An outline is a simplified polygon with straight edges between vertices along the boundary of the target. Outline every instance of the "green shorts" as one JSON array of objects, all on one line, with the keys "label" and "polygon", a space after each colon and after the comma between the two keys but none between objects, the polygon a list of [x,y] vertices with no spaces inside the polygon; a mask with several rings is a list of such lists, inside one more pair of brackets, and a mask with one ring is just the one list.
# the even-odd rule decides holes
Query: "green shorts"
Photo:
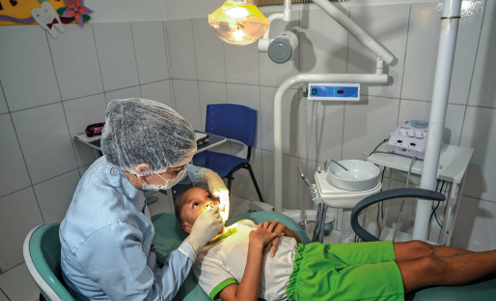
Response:
[{"label": "green shorts", "polygon": [[350,300],[404,300],[404,289],[401,274],[399,268],[395,262],[395,256],[393,244],[389,241],[382,242],[353,243],[330,245],[315,243],[305,245],[299,244],[295,257],[294,266],[287,289],[288,300],[308,301],[325,300],[339,301]]}]

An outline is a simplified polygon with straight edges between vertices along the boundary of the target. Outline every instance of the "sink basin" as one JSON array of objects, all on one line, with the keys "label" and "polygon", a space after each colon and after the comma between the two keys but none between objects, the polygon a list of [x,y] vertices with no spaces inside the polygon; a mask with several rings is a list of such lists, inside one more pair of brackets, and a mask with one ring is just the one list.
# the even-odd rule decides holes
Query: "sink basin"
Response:
[{"label": "sink basin", "polygon": [[371,189],[379,184],[379,179],[380,169],[375,165],[371,163],[359,160],[343,160],[338,162],[349,170],[348,172],[335,163],[330,165],[327,172],[327,181],[336,188],[352,191],[359,191]]}]

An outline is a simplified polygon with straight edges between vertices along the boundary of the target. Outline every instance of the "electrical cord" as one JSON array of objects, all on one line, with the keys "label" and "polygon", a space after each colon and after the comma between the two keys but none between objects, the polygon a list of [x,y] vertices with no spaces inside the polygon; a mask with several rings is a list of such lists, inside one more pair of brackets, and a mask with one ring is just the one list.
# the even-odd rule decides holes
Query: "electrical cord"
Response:
[{"label": "electrical cord", "polygon": [[[397,232],[399,228],[400,224],[399,224],[405,201],[405,198],[403,198],[399,213],[398,212],[397,225],[394,232],[393,239],[392,241],[394,242],[396,237]],[[406,188],[408,187],[409,179],[413,165],[417,161],[417,157],[415,156],[414,156],[411,161],[409,168],[409,170],[407,176],[405,187]]]},{"label": "electrical cord", "polygon": [[[310,150],[311,140],[313,129],[313,124],[315,112],[315,108],[316,102],[312,100],[312,107],[310,119],[310,124],[309,126],[308,115],[308,111],[306,105],[305,106],[305,133],[307,134],[306,139],[306,149],[305,168],[305,175],[309,174],[308,173],[308,163],[310,154]],[[306,202],[306,189],[304,189],[303,192],[303,203],[302,207],[303,209]]]},{"label": "electrical cord", "polygon": [[[383,201],[378,203],[377,204],[378,208],[377,217],[378,218],[376,218],[379,231],[378,237],[380,237],[382,232],[379,219],[380,213],[382,221],[384,218],[384,206]],[[381,181],[381,190],[380,190],[382,193],[382,185],[384,177],[384,175],[386,167],[384,167],[382,172]]]},{"label": "electrical cord", "polygon": [[[310,153],[310,145],[313,127],[314,116],[315,110],[315,100],[312,103],[312,109],[310,119],[310,124],[309,126],[308,116],[307,101],[305,104],[305,116],[306,150],[305,165],[304,167],[306,176],[308,173],[308,165]],[[300,210],[300,218],[301,220],[299,224],[305,231],[307,225],[306,220],[306,214],[305,210],[306,204],[306,198],[307,190],[303,183],[302,198],[302,204],[299,204],[299,202],[297,199],[297,204]]]},{"label": "electrical cord", "polygon": [[412,157],[405,155],[397,153],[390,152],[378,151],[373,151],[369,156],[375,153],[383,154],[396,155],[405,157],[410,158]]},{"label": "electrical cord", "polygon": [[[322,115],[322,119],[320,128],[320,132],[317,138],[316,160],[316,162],[319,162],[320,152],[322,142],[323,138],[324,127],[326,110],[326,106],[323,106]],[[315,122],[316,128],[316,133],[319,124],[318,119],[318,114],[316,114],[316,124]]]},{"label": "electrical cord", "polygon": [[[436,211],[440,205],[441,201],[438,201],[436,207],[434,208],[433,206],[431,207],[433,211],[432,212],[429,219],[429,226],[431,223],[433,215],[434,216],[435,216],[436,221],[438,225],[439,225],[442,230],[443,227],[441,223],[440,223],[436,213]],[[442,193],[443,188],[445,184],[445,180],[443,180],[443,182],[439,191],[440,192]],[[439,185],[439,181],[438,179],[438,183]],[[436,190],[437,192],[437,188],[436,186]],[[447,189],[446,190],[447,192]]]},{"label": "electrical cord", "polygon": [[379,147],[383,144],[387,142],[389,140],[389,136],[388,138],[386,138],[375,147],[373,151],[369,154],[369,156],[376,152]]}]

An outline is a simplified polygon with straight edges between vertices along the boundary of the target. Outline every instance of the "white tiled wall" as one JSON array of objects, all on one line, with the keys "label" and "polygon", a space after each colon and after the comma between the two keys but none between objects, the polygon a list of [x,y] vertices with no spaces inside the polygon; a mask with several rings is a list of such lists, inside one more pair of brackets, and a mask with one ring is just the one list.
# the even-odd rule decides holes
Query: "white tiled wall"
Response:
[{"label": "white tiled wall", "polygon": [[[395,56],[395,60],[386,68],[389,76],[389,80],[387,84],[366,86],[362,89],[361,94],[389,97],[399,98],[402,81],[403,69],[405,57],[405,49],[407,34],[410,9],[410,5],[405,4],[403,5],[373,6],[353,7],[350,10],[350,16],[353,21],[366,30],[382,44],[387,49]],[[373,74],[376,69],[376,55],[369,50],[354,37],[350,37],[349,44],[347,66],[348,73],[366,73]],[[388,16],[386,19],[382,16]]]},{"label": "white tiled wall", "polygon": [[[63,100],[73,99],[92,94],[103,93],[103,88],[102,81],[98,62],[94,36],[90,26],[83,30],[80,26],[73,24],[65,27],[65,34],[61,35],[56,39],[48,39],[54,66],[61,94]],[[66,55],[71,52],[74,55]],[[80,63],[85,61],[85,65]]]},{"label": "white tiled wall", "polygon": [[14,111],[44,105],[51,103],[60,102],[61,98],[49,48],[46,35],[44,29],[38,26],[2,26],[0,29],[0,35],[2,38],[2,42],[0,46],[0,67],[0,77],[10,111]]},{"label": "white tiled wall", "polygon": [[139,85],[138,71],[136,67],[136,54],[134,50],[133,40],[131,28],[131,23],[98,23],[93,25],[94,36],[100,65],[100,69],[102,76],[104,91],[109,91],[131,86]]},{"label": "white tiled wall", "polygon": [[5,98],[3,90],[3,88],[1,88],[1,82],[0,84],[0,114],[2,114],[8,112],[7,104]]},{"label": "white tiled wall", "polygon": [[[21,250],[22,241],[29,230],[39,223],[60,221],[70,201],[72,192],[80,177],[96,157],[94,151],[74,141],[71,136],[82,133],[87,124],[103,121],[103,109],[114,98],[142,97],[154,99],[174,107],[190,121],[196,129],[203,130],[206,104],[227,102],[247,105],[258,111],[257,138],[252,165],[264,197],[268,203],[273,203],[273,97],[279,85],[289,77],[300,73],[371,73],[375,67],[375,57],[320,9],[311,6],[295,13],[290,24],[274,23],[272,35],[293,28],[300,28],[300,45],[290,62],[280,65],[272,63],[264,53],[258,52],[256,43],[243,47],[228,45],[220,41],[208,27],[205,18],[154,22],[94,23],[81,28],[75,25],[66,26],[66,32],[54,39],[38,26],[0,26],[0,150],[0,268],[2,272],[16,273],[24,268]],[[412,3],[342,7],[343,11],[368,31],[396,57],[395,61],[387,69],[391,78],[388,85],[370,86],[362,85],[362,97],[359,103],[318,103],[315,109],[318,120],[309,144],[309,171],[313,170],[327,159],[361,158],[363,152],[368,152],[401,122],[408,118],[428,119],[439,37],[440,3]],[[475,148],[464,191],[463,206],[470,208],[458,217],[454,245],[478,250],[496,247],[496,236],[489,229],[493,226],[496,214],[495,170],[496,100],[493,79],[496,74],[496,63],[493,53],[496,42],[496,5],[494,1],[465,1],[457,44],[454,72],[444,138],[445,142]],[[297,163],[304,168],[306,155],[305,112],[311,115],[312,105],[303,98],[297,86],[285,95],[283,116],[284,208],[295,209],[302,205],[303,187],[297,173]],[[234,176],[233,193],[246,198],[258,200],[247,171]],[[0,300],[36,300],[5,289],[8,282],[0,276]],[[245,154],[246,149],[233,142],[222,146],[218,150],[237,155]],[[318,154],[315,146],[320,142],[322,146]],[[312,208],[307,196],[306,207]]]},{"label": "white tiled wall", "polygon": [[495,108],[496,106],[496,94],[493,81],[490,80],[496,72],[496,58],[494,55],[494,50],[496,46],[496,32],[494,29],[496,26],[496,1],[487,1],[486,5],[483,24],[477,54],[477,59],[475,63],[475,68],[468,103],[472,106],[479,106]]},{"label": "white tiled wall", "polygon": [[164,27],[162,23],[158,22],[138,22],[136,23],[131,23],[132,34],[140,84],[148,83],[158,81],[162,81],[169,78],[169,70],[167,62]]},{"label": "white tiled wall", "polygon": [[[148,99],[154,100],[162,103],[171,107],[174,107],[174,103],[173,98],[171,87],[171,80],[166,80],[164,81],[160,81],[141,85],[141,97]],[[122,91],[120,94],[126,94],[131,92],[126,91],[126,92]],[[129,98],[130,96],[127,95],[123,97]],[[113,96],[115,97],[111,99],[115,99],[117,97]]]},{"label": "white tiled wall", "polygon": [[[7,286],[11,282],[3,275],[13,275],[23,267],[22,246],[25,235],[35,226],[44,222],[61,222],[82,174],[97,157],[94,150],[72,139],[74,135],[82,134],[87,125],[104,121],[104,111],[109,101],[118,98],[143,97],[154,99],[174,107],[166,46],[164,22],[147,22],[86,24],[83,29],[76,25],[65,25],[66,32],[54,39],[38,26],[0,26],[0,123],[0,225],[0,272],[0,300],[6,296],[11,300],[36,300],[38,296],[27,296]],[[200,107],[198,103],[198,118],[200,118]],[[196,86],[198,82],[190,82]]]},{"label": "white tiled wall", "polygon": [[[193,27],[192,20],[180,20],[172,22],[165,22],[168,42],[168,49],[170,57],[170,62],[171,68],[174,72],[173,77],[179,79],[184,79],[197,80],[197,72],[195,54],[195,43],[193,37]],[[206,49],[209,46],[205,45]]]}]

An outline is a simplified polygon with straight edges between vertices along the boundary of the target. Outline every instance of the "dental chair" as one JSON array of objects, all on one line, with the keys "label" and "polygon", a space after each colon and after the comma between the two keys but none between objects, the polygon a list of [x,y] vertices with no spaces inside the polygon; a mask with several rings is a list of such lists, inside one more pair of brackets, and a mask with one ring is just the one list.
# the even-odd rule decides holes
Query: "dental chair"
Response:
[{"label": "dental chair", "polygon": [[[409,293],[405,296],[405,300],[422,301],[436,301],[440,300],[447,301],[467,301],[496,300],[496,276],[489,276],[472,283],[466,285],[456,286],[436,286],[420,289]],[[379,241],[379,239],[367,231],[359,224],[358,220],[359,214],[368,207],[379,202],[391,199],[408,197],[409,198],[417,198],[438,201],[445,201],[445,196],[440,193],[423,189],[418,189],[407,188],[403,189],[396,189],[384,191],[365,198],[361,201],[353,208],[351,216],[351,226],[356,234],[365,241]]]},{"label": "dental chair", "polygon": [[48,300],[49,301],[74,301],[75,299],[70,295],[69,291],[65,288],[62,273],[60,262],[61,250],[61,244],[59,238],[59,223],[53,223],[51,224],[43,224],[36,227],[29,232],[25,239],[23,246],[23,256],[30,273],[41,292],[40,301]]},{"label": "dental chair", "polygon": [[[178,248],[187,235],[177,221],[175,217],[174,213],[161,213],[152,217],[152,221],[156,230],[156,233],[153,241],[156,251],[158,263],[164,262],[170,252]],[[226,227],[242,219],[250,219],[257,223],[264,222],[268,220],[273,221],[277,219],[296,233],[301,239],[303,244],[309,244],[311,241],[299,225],[287,216],[271,211],[262,211],[258,212],[253,212],[230,218],[226,223]],[[202,301],[210,301],[209,296],[202,290],[192,272],[191,271],[187,278],[181,287],[176,299],[179,300]],[[168,231],[158,231],[158,229],[168,229]]]}]

